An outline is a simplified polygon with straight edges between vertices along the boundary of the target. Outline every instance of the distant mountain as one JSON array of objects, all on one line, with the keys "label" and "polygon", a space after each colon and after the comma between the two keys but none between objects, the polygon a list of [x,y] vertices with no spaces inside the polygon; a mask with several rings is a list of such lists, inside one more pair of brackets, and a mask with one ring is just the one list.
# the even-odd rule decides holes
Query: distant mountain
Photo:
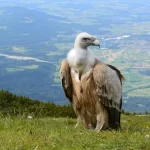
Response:
[{"label": "distant mountain", "polygon": [[[88,31],[93,33],[97,33],[97,31],[95,30],[91,30],[91,26],[89,25],[84,25],[73,23],[67,23],[71,20],[65,19],[67,18],[51,15],[49,15],[43,12],[37,11],[35,10],[17,6],[12,6],[14,7],[2,7],[1,9],[2,13],[0,16],[0,46],[19,45],[23,45],[34,44],[44,42],[53,38],[56,38],[57,34],[61,32],[66,33],[64,34],[69,35],[76,32],[73,30],[75,29]],[[102,31],[105,32],[107,31]]]},{"label": "distant mountain", "polygon": [[1,16],[0,14],[0,25],[1,29],[0,30],[0,46],[19,45],[33,44],[41,42],[43,42],[52,38],[56,37],[57,33],[61,31],[65,31],[67,35],[67,33],[71,33],[72,31],[71,26],[67,24],[62,22],[62,19],[64,22],[65,18],[54,16],[48,15],[45,13],[36,11],[36,10],[27,9],[22,7],[3,7],[3,12]]}]

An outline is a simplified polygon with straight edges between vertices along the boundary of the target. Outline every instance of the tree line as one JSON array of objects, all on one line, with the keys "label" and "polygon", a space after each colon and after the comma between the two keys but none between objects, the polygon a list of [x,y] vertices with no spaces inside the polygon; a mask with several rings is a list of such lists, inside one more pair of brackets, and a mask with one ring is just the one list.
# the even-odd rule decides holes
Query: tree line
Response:
[{"label": "tree line", "polygon": [[44,102],[36,100],[33,100],[28,97],[22,96],[18,96],[7,91],[1,90],[0,93],[0,111],[1,115],[6,116],[24,116],[26,117],[30,115],[34,117],[48,117],[46,116],[53,117],[69,117],[74,118],[75,116],[75,114],[71,105],[58,105],[52,102]]},{"label": "tree line", "polygon": [[[5,90],[1,90],[0,93],[0,115],[5,116],[21,116],[28,117],[26,116],[39,117],[64,117],[75,118],[76,116],[73,109],[71,105],[58,105],[52,102],[44,102],[36,100],[32,100],[31,98],[23,96],[17,96],[16,94],[12,94],[12,93]],[[134,113],[128,112],[124,112],[126,111],[122,110],[122,114],[130,115],[131,114],[136,115],[137,113],[133,112]],[[147,110],[145,113],[148,114]],[[140,113],[138,113],[138,114],[142,114]]]}]

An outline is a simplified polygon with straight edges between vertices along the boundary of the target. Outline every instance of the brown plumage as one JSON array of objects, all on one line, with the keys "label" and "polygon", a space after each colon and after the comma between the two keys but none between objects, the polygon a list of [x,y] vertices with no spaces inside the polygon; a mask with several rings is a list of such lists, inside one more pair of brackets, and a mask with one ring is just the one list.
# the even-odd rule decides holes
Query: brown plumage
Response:
[{"label": "brown plumage", "polygon": [[[122,103],[122,80],[125,78],[121,75],[120,71],[113,66],[104,64],[96,59],[88,52],[87,48],[88,46],[93,45],[99,45],[98,41],[90,35],[86,33],[82,33],[77,36],[75,43],[75,48],[68,54],[68,58],[61,63],[60,72],[61,79],[63,88],[66,96],[71,103],[77,116],[77,126],[79,122],[83,122],[86,127],[90,127],[94,128],[99,131],[103,129],[109,129],[107,128],[118,129],[120,126],[120,118]],[[91,44],[89,40],[87,43],[79,43],[80,41],[85,42],[81,40],[86,37],[88,37],[88,39],[92,39]],[[81,53],[82,49],[84,51]]]}]

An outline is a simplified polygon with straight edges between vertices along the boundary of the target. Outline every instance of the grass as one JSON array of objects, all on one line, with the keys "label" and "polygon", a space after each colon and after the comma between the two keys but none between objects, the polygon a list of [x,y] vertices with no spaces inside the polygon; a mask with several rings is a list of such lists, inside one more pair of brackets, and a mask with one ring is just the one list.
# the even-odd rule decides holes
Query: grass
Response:
[{"label": "grass", "polygon": [[85,129],[82,125],[74,130],[74,126],[76,122],[76,119],[64,118],[40,118],[26,119],[22,117],[14,118],[9,117],[5,118],[1,118],[0,127],[0,149],[21,150],[29,150],[33,149],[40,150],[84,150],[82,149],[89,150],[98,150],[102,149],[113,150],[136,150],[140,149],[142,150],[146,150],[150,149],[150,123],[149,125],[150,115],[144,116],[122,115],[122,129],[119,131],[108,131],[98,132],[90,130]]}]

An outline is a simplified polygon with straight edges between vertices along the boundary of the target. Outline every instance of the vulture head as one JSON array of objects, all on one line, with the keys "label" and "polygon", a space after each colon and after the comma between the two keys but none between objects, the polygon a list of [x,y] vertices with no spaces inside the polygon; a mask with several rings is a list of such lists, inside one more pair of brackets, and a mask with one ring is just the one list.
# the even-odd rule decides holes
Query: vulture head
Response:
[{"label": "vulture head", "polygon": [[100,43],[96,38],[89,34],[85,32],[78,34],[75,40],[75,42],[74,47],[77,48],[81,48],[86,50],[88,46],[99,46],[100,48]]}]

